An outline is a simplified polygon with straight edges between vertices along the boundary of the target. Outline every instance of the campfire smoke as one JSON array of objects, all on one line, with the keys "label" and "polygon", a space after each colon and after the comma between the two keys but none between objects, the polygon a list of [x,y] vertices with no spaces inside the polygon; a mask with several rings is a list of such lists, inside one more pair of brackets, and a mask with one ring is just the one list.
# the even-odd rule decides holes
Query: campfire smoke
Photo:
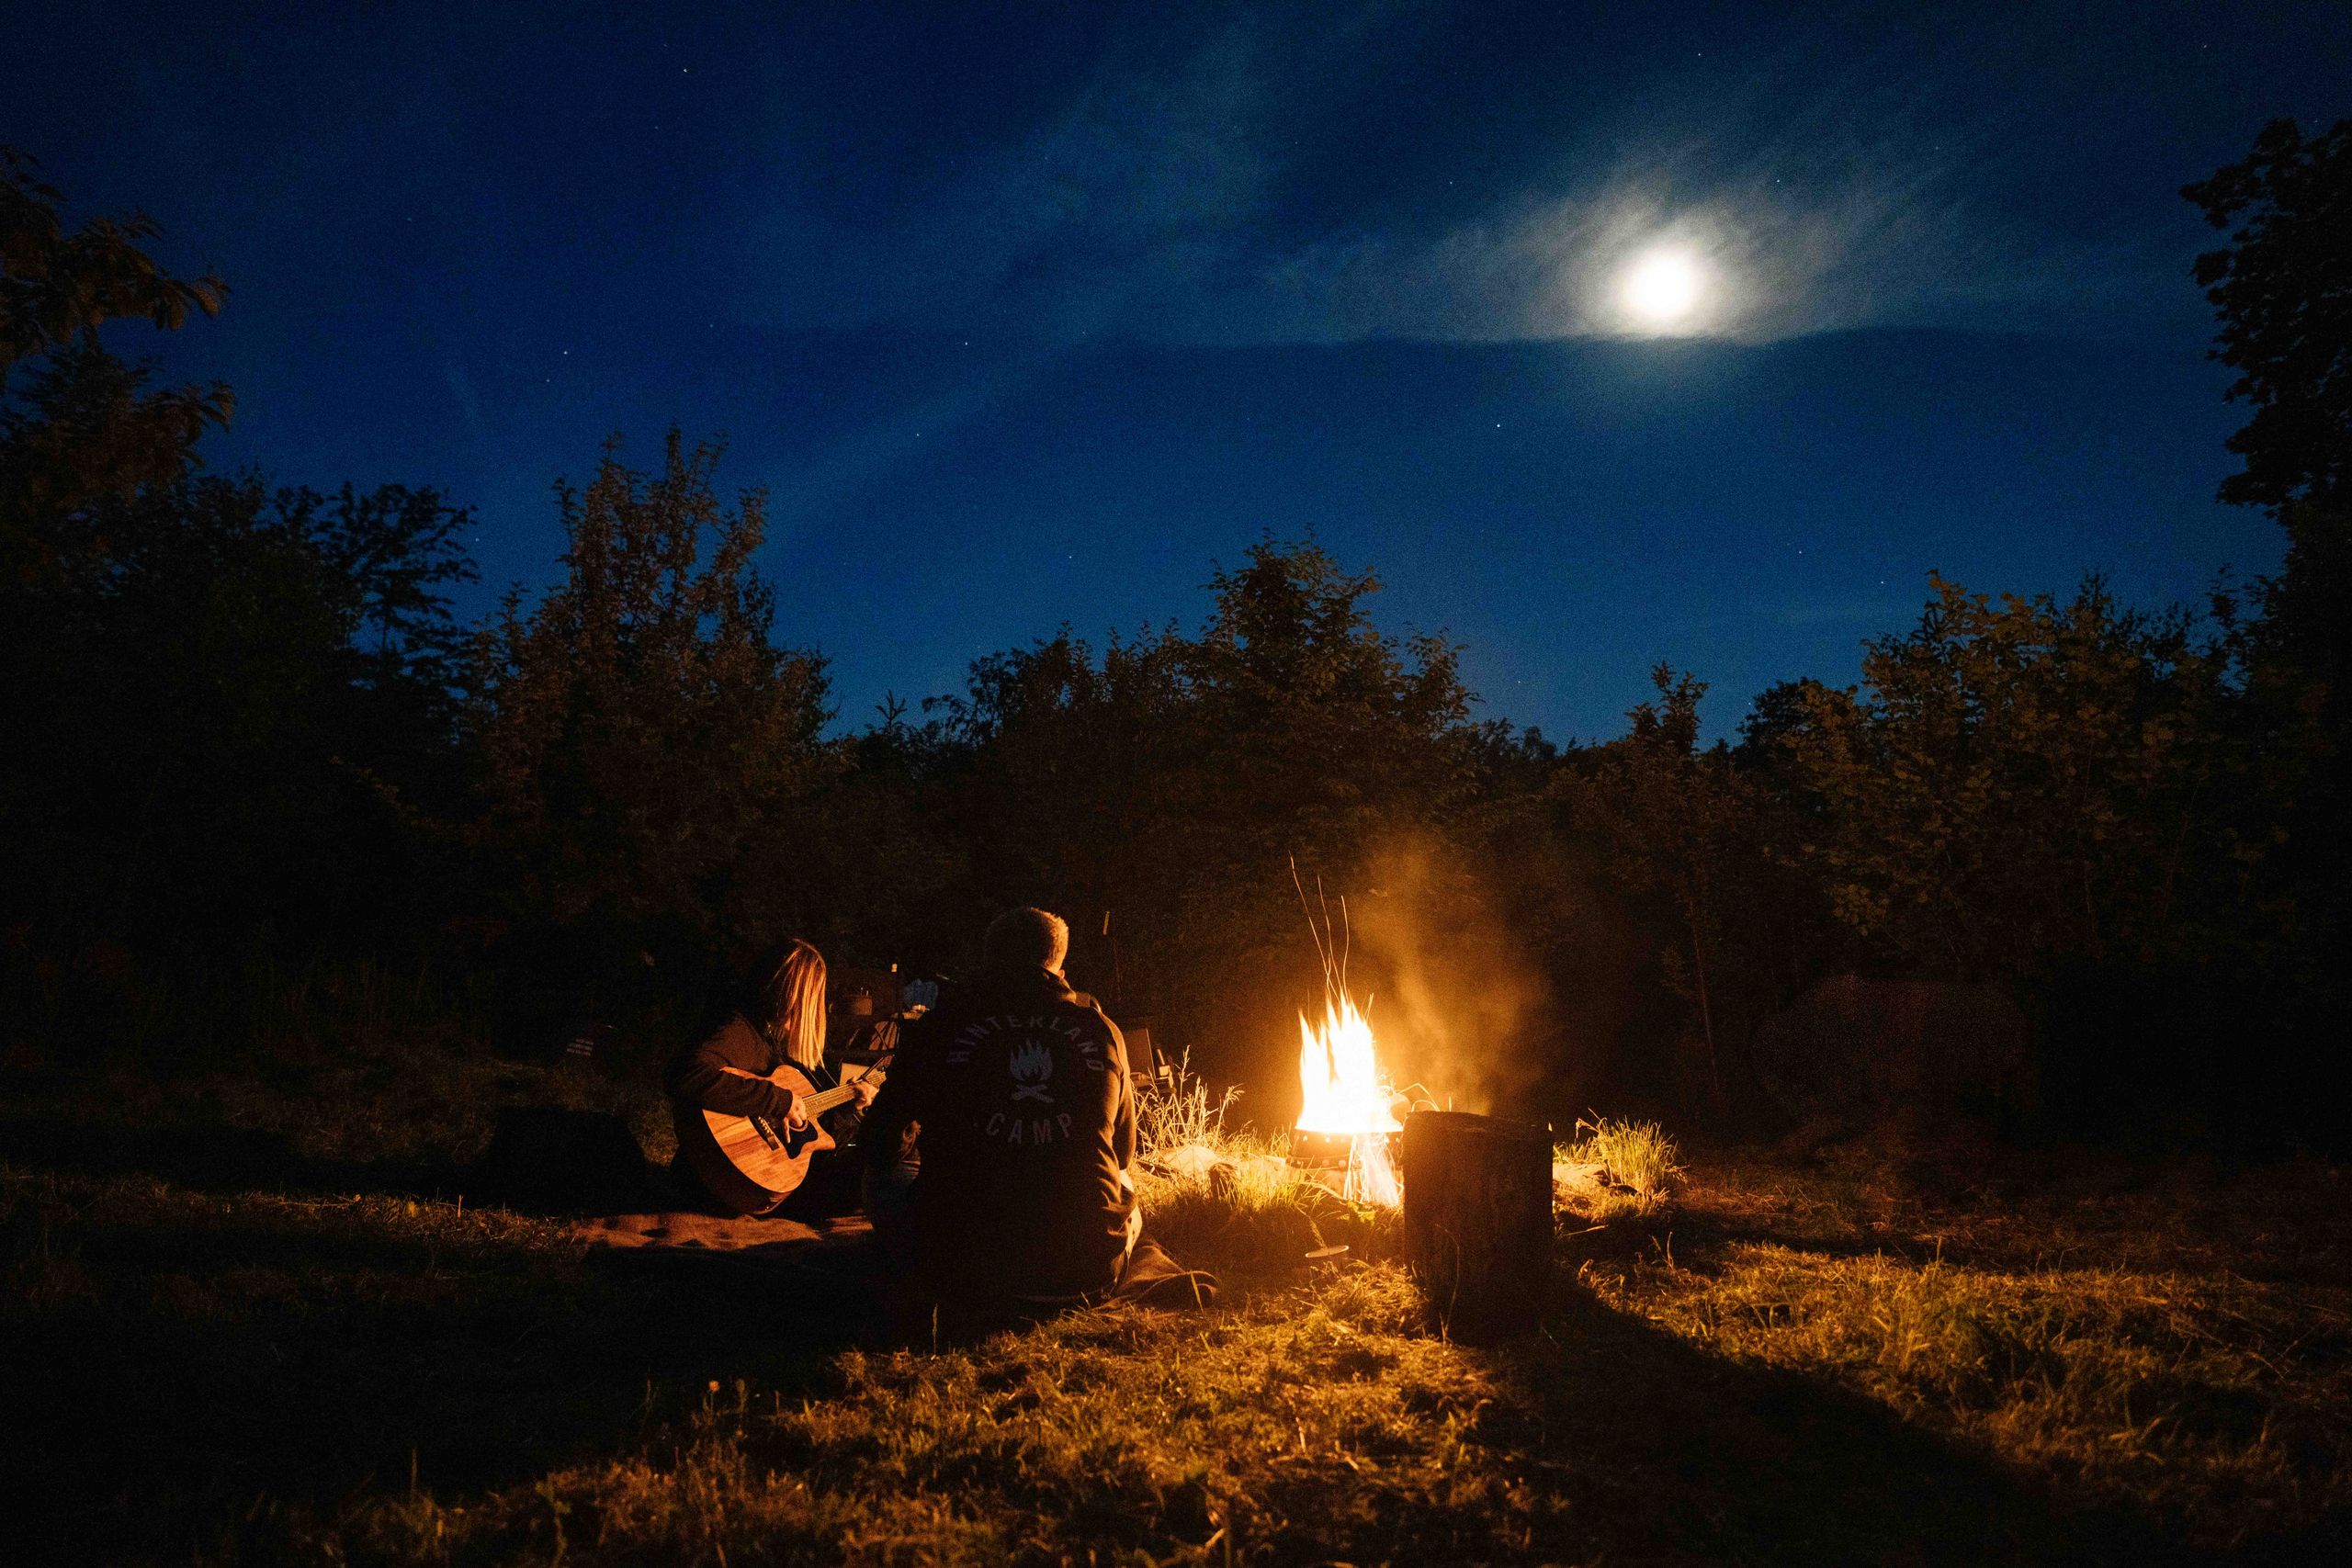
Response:
[{"label": "campfire smoke", "polygon": [[[1389,833],[1366,849],[1354,873],[1363,895],[1346,902],[1354,954],[1351,971],[1379,995],[1376,1017],[1382,1065],[1400,1087],[1418,1081],[1423,1097],[1442,1108],[1520,1115],[1547,1089],[1578,1082],[1587,1068],[1566,1042],[1588,1032],[1613,1032],[1621,982],[1615,969],[1594,968],[1591,989],[1566,998],[1554,996],[1543,965],[1528,956],[1524,932],[1496,889],[1470,873],[1457,850],[1426,833]],[[1611,952],[1588,945],[1579,955],[1610,963]]]}]

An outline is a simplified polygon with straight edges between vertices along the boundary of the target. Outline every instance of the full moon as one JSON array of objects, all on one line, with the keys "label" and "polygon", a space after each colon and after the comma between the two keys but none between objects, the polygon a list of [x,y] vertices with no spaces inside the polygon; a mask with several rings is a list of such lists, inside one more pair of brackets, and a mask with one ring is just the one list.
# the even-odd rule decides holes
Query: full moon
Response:
[{"label": "full moon", "polygon": [[1686,320],[1697,306],[1703,288],[1703,276],[1692,258],[1679,252],[1659,251],[1640,257],[1626,270],[1621,287],[1621,299],[1634,320],[1656,328],[1669,328]]}]

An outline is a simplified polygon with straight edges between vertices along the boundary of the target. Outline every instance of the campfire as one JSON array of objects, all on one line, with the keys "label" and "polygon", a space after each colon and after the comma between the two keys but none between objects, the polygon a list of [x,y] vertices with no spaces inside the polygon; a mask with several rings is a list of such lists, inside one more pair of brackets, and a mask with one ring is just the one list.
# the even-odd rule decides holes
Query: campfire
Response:
[{"label": "campfire", "polygon": [[1399,1098],[1382,1071],[1369,1019],[1348,991],[1346,905],[1342,897],[1336,933],[1329,904],[1323,904],[1320,922],[1300,886],[1300,895],[1323,964],[1325,986],[1324,1019],[1319,1028],[1302,1010],[1300,1067],[1303,1100],[1293,1139],[1294,1162],[1339,1168],[1342,1171],[1340,1195],[1349,1201],[1387,1207],[1402,1203],[1401,1186],[1392,1154],[1391,1137],[1402,1129],[1397,1111]]},{"label": "campfire", "polygon": [[1396,1096],[1380,1071],[1371,1025],[1351,998],[1341,990],[1327,1000],[1324,1022],[1318,1028],[1301,1013],[1302,1045],[1300,1062],[1303,1099],[1295,1145],[1305,1159],[1321,1156],[1344,1166],[1341,1196],[1351,1201],[1391,1207],[1401,1203],[1401,1188],[1391,1155],[1390,1135],[1402,1129],[1395,1112]]}]

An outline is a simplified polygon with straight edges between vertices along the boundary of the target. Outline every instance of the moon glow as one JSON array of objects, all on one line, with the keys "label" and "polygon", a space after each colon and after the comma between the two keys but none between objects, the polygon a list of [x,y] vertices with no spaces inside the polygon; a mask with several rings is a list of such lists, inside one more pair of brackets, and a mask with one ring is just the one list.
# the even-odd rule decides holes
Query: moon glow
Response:
[{"label": "moon glow", "polygon": [[1638,257],[1624,272],[1620,286],[1620,300],[1634,321],[1655,331],[1668,331],[1687,321],[1700,302],[1706,282],[1699,266],[1690,255],[1675,251],[1654,251]]}]

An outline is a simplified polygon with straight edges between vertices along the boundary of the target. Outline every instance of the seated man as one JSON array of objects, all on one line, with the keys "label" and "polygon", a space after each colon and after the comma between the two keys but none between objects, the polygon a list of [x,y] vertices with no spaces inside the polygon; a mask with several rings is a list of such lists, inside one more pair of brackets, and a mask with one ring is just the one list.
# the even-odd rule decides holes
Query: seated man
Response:
[{"label": "seated man", "polygon": [[1092,999],[1072,990],[1061,973],[1069,938],[1065,921],[1039,908],[1018,908],[999,917],[986,931],[982,974],[903,1029],[894,1068],[868,1113],[862,1135],[872,1177],[884,1178],[900,1158],[909,1124],[919,1124],[919,1165],[897,1224],[876,1196],[875,1223],[909,1268],[915,1289],[925,1300],[982,1317],[1106,1291],[1117,1283],[1141,1223],[1130,1170],[1136,1145],[1135,1110],[1123,1036]]}]

